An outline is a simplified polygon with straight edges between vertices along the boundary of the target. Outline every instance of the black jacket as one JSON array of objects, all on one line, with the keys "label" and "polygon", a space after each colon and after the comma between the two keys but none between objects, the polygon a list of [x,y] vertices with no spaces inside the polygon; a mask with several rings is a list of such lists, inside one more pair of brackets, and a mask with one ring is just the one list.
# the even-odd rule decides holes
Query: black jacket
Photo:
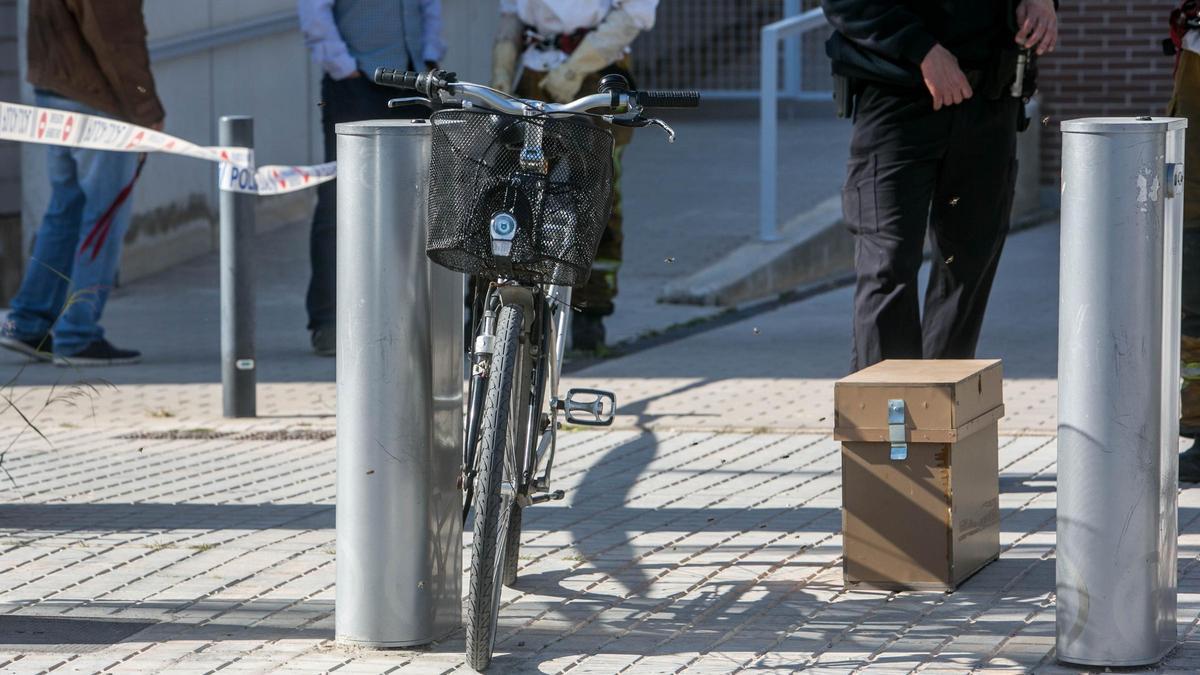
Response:
[{"label": "black jacket", "polygon": [[1012,48],[1015,31],[1015,0],[821,0],[824,11],[835,31],[825,46],[836,73],[893,85],[923,87],[919,64],[935,44],[941,44],[956,56],[964,70],[988,69],[1001,51]]}]

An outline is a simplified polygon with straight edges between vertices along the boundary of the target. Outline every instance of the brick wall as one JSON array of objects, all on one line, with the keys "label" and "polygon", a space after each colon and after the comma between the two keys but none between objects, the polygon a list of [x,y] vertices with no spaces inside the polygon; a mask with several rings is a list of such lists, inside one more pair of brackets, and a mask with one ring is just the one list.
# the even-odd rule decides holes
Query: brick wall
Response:
[{"label": "brick wall", "polygon": [[1056,52],[1041,59],[1040,82],[1044,111],[1049,120],[1042,130],[1042,183],[1056,185],[1060,176],[1060,137],[1058,124],[1063,120],[1089,116],[1163,115],[1172,89],[1173,58],[1162,55],[1161,42],[1167,35],[1167,17],[1178,2],[1159,0],[1062,0],[1059,14],[1060,41]]}]

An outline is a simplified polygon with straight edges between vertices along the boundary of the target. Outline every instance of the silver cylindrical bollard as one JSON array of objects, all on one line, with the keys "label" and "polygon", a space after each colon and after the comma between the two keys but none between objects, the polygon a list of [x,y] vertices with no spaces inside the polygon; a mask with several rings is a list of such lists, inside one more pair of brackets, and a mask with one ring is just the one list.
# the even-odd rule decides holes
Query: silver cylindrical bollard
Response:
[{"label": "silver cylindrical bollard", "polygon": [[458,629],[461,624],[461,494],[457,487],[463,434],[462,276],[431,264],[425,256],[427,180],[431,133],[426,121],[382,120],[338,125],[337,400],[337,539],[336,636],[339,643],[372,647],[397,647],[429,643]]},{"label": "silver cylindrical bollard", "polygon": [[1182,181],[1185,120],[1168,118],[1097,118],[1063,122],[1057,524],[1057,657],[1065,662],[1112,667],[1156,663],[1175,645],[1178,428]]},{"label": "silver cylindrical bollard", "polygon": [[[255,231],[255,195],[221,190],[219,196],[220,224],[219,245],[223,411],[225,417],[256,417],[255,303],[252,241]],[[222,146],[253,148],[253,118],[246,116],[222,116],[219,125],[219,141]]]}]

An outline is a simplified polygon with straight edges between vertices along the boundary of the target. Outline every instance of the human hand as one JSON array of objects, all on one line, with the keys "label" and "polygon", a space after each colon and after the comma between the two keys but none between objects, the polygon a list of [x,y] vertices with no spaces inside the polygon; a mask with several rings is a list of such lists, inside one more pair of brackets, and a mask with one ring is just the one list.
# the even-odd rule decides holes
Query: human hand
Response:
[{"label": "human hand", "polygon": [[972,97],[973,93],[965,75],[959,66],[955,56],[939,44],[935,44],[922,61],[920,67],[924,82],[933,98],[933,109],[937,110],[944,106],[959,104]]},{"label": "human hand", "polygon": [[555,103],[567,103],[573,100],[580,89],[583,77],[565,64],[550,71],[543,79],[540,85]]},{"label": "human hand", "polygon": [[358,70],[355,70],[344,78],[342,78],[348,80],[353,79],[357,79],[363,76],[362,72]]},{"label": "human hand", "polygon": [[426,72],[434,71],[439,69],[439,63],[436,61],[424,61]]},{"label": "human hand", "polygon": [[149,126],[151,129],[158,132],[162,132],[165,127],[165,118]]},{"label": "human hand", "polygon": [[1057,18],[1053,0],[1021,0],[1016,9],[1016,16],[1019,27],[1015,42],[1025,48],[1036,48],[1036,54],[1041,55],[1054,50],[1058,39]]}]

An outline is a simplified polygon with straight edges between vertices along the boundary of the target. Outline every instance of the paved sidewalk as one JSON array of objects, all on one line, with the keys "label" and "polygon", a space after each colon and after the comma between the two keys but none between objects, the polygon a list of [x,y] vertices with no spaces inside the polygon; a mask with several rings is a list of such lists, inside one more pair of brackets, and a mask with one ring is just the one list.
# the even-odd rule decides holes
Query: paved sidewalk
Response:
[{"label": "paved sidewalk", "polygon": [[[1053,663],[1055,457],[1054,408],[1056,228],[1047,227],[1013,237],[1003,265],[981,354],[1005,358],[1008,376],[1001,456],[1002,557],[952,594],[866,592],[841,587],[840,474],[837,446],[828,436],[829,384],[845,370],[848,291],[838,291],[589,369],[571,380],[577,383],[613,382],[625,395],[620,430],[564,433],[556,479],[569,498],[528,512],[519,587],[506,590],[495,672],[868,672],[1067,671]],[[19,387],[12,390],[48,437],[27,431],[8,410],[0,418],[0,576],[0,672],[415,672],[464,672],[461,633],[424,650],[346,651],[333,645],[335,451],[332,383],[279,378],[260,387],[260,419],[231,422],[219,418],[219,386],[199,378],[193,384],[125,383],[114,389]],[[1180,495],[1180,646],[1159,671],[1200,671],[1200,489],[1187,489]]]},{"label": "paved sidewalk", "polygon": [[[830,672],[963,672],[977,668],[1053,672],[1053,580],[1055,444],[1048,436],[1004,437],[1001,452],[1002,557],[953,594],[868,592],[842,588],[838,446],[824,435],[618,432],[565,434],[557,480],[569,492],[567,502],[532,508],[526,516],[518,588],[505,590],[495,672]],[[135,437],[115,429],[107,433],[64,431],[51,434],[51,443],[23,441],[5,460],[11,476],[0,511],[0,571],[8,586],[0,594],[0,672],[319,672],[464,672],[461,633],[428,649],[379,652],[341,650],[332,644],[334,600],[334,440],[319,433],[256,437],[182,432],[175,438]],[[1180,586],[1180,648],[1163,666],[1180,673],[1200,669],[1200,489],[1181,493]],[[45,644],[21,627],[39,627],[67,644]],[[124,629],[131,635],[109,645],[97,631]]]}]

